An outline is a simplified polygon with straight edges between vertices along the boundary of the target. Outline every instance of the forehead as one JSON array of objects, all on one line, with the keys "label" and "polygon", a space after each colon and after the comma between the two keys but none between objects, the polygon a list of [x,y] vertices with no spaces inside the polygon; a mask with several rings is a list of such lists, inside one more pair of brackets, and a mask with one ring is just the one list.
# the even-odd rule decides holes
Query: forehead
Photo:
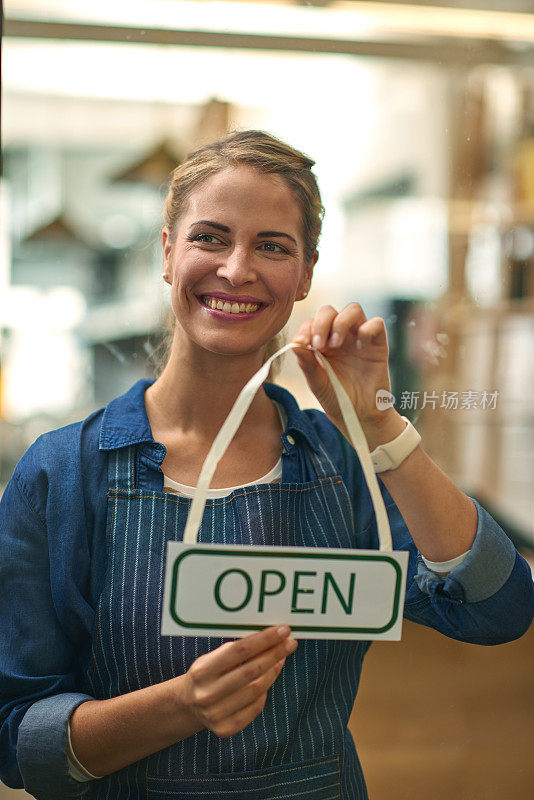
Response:
[{"label": "forehead", "polygon": [[230,227],[246,225],[259,230],[258,225],[265,229],[282,230],[288,232],[287,227],[292,228],[292,235],[300,234],[301,220],[301,212],[299,204],[287,183],[278,175],[264,174],[246,165],[226,168],[207,179],[191,195],[183,221],[190,225],[193,220],[207,220],[220,222]]}]

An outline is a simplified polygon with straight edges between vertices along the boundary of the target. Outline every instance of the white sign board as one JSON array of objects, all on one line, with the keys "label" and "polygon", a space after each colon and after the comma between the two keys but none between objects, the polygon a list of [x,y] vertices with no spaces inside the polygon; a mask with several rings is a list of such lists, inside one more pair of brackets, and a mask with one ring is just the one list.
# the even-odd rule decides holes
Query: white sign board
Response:
[{"label": "white sign board", "polygon": [[373,639],[400,640],[401,634],[408,556],[404,551],[353,550],[336,548],[309,548],[200,544],[168,542],[161,635],[238,637],[274,624],[289,624],[295,639]]}]

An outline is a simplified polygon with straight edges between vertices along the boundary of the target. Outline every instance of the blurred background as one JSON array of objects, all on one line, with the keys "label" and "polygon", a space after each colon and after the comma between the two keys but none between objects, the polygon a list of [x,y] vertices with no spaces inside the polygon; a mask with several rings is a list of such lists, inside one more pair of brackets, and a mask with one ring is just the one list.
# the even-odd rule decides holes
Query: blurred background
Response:
[{"label": "blurred background", "polygon": [[[161,211],[169,173],[193,147],[233,129],[260,128],[279,136],[314,158],[326,214],[312,292],[297,306],[288,334],[325,302],[339,307],[358,299],[368,317],[379,315],[387,321],[395,407],[417,424],[426,450],[460,487],[486,505],[525,556],[534,561],[534,6],[532,0],[301,1],[259,2],[156,0],[6,0],[2,50],[2,172],[0,192],[0,494],[21,455],[40,433],[82,418],[154,371],[168,304],[167,288],[161,279]],[[371,650],[351,724],[373,800],[440,798],[530,800],[534,784],[531,662],[534,646],[532,631],[519,642],[488,649],[457,643],[408,623],[402,644],[377,643]],[[307,406],[315,404],[289,357],[279,378]],[[0,799],[25,795],[0,787]]]}]

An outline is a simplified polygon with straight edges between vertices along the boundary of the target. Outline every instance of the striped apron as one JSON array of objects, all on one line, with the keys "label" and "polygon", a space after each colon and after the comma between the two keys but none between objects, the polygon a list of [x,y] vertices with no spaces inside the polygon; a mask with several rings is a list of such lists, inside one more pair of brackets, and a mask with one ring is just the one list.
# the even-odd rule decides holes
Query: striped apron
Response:
[{"label": "striped apron", "polygon": [[[369,643],[354,641],[300,640],[297,652],[289,657],[270,691],[263,711],[246,729],[228,738],[219,738],[207,729],[89,785],[88,798],[102,800],[193,800],[210,797],[214,800],[267,800],[300,798],[307,800],[366,800],[367,793],[352,738],[347,726],[357,691],[362,661]],[[84,671],[87,692],[97,699],[109,698],[184,674],[196,658],[227,640],[215,638],[161,637],[160,628],[166,542],[181,541],[191,500],[171,494],[135,488],[135,445],[110,452],[107,531],[108,561],[106,576],[96,615],[91,657]],[[351,500],[325,451],[320,456],[307,449],[308,482],[255,485],[236,490],[227,497],[208,500],[197,541],[212,543],[323,547],[353,547],[355,543]]]}]

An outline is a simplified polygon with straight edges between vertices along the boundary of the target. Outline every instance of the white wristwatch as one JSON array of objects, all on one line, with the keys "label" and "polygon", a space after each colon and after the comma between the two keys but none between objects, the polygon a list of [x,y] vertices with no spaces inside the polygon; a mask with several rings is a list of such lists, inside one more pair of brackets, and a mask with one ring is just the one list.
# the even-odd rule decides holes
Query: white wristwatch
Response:
[{"label": "white wristwatch", "polygon": [[400,435],[391,441],[377,446],[371,454],[371,459],[376,473],[380,473],[389,470],[396,469],[402,462],[420,443],[421,437],[412,424],[404,415],[402,418],[406,423],[406,428]]}]

